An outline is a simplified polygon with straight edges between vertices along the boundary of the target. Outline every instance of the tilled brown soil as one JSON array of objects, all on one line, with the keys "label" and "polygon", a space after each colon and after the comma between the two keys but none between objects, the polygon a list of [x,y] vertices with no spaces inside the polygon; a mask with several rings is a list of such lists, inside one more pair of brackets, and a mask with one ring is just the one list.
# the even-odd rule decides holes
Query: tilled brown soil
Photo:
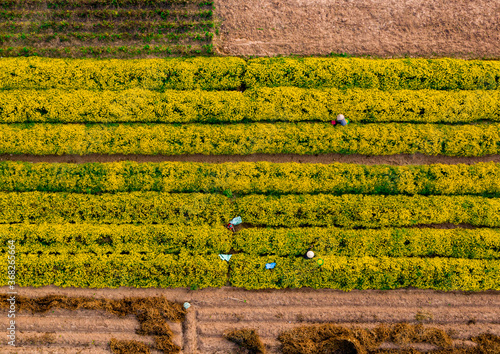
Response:
[{"label": "tilled brown soil", "polygon": [[[399,322],[420,323],[446,331],[453,339],[454,345],[474,346],[469,337],[488,332],[500,336],[500,292],[493,291],[478,293],[450,292],[410,289],[387,291],[347,291],[299,289],[250,291],[228,287],[193,291],[185,289],[139,289],[131,288],[109,289],[82,289],[49,287],[38,288],[19,288],[18,293],[23,296],[36,297],[52,294],[71,296],[93,296],[97,298],[118,299],[128,296],[164,296],[171,301],[180,302],[188,301],[191,305],[184,324],[170,323],[175,343],[183,347],[183,353],[236,353],[236,345],[223,338],[223,332],[230,329],[255,328],[270,353],[279,353],[279,343],[277,337],[281,332],[302,325],[331,322],[348,327],[372,328],[381,323],[391,324]],[[45,314],[17,313],[18,340],[26,343],[14,350],[7,348],[3,341],[0,353],[109,353],[108,344],[111,338],[141,341],[147,343],[154,343],[152,338],[134,334],[139,325],[134,316],[118,317],[102,311],[88,310],[68,310],[54,309]],[[40,338],[48,332],[52,343],[43,344],[40,339],[36,345],[33,339]],[[415,348],[425,350],[436,349],[432,344],[414,344]],[[383,343],[382,348],[399,348],[391,343]],[[1,324],[5,326],[7,317],[3,315]]]},{"label": "tilled brown soil", "polygon": [[326,164],[338,162],[371,165],[381,164],[392,165],[414,165],[437,164],[474,164],[480,162],[493,162],[500,163],[500,155],[493,155],[477,157],[430,156],[417,153],[410,155],[401,154],[397,155],[380,156],[331,154],[311,155],[281,154],[224,155],[205,155],[199,154],[166,156],[168,155],[125,155],[121,154],[109,155],[92,154],[83,156],[77,155],[43,155],[43,156],[20,154],[21,155],[9,154],[0,154],[0,161],[12,161],[62,163],[116,162],[121,161],[152,162],[177,161],[184,162],[198,162],[213,163],[236,162],[253,162],[266,161],[276,163],[286,163],[290,162],[303,163],[319,163]]},{"label": "tilled brown soil", "polygon": [[355,0],[217,0],[216,5],[216,15],[222,23],[219,36],[216,37],[215,46],[221,55],[251,56],[300,55],[326,55],[332,53],[347,53],[353,55],[366,55],[382,57],[402,57],[406,56],[427,57],[500,58],[500,2],[488,0]]}]

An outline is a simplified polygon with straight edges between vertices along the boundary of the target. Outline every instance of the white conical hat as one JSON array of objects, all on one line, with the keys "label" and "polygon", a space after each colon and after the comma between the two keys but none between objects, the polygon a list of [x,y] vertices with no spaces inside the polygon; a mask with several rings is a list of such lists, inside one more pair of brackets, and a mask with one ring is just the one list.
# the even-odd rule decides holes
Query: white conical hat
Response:
[{"label": "white conical hat", "polygon": [[344,115],[340,114],[339,114],[336,119],[338,121],[344,120],[345,119]]},{"label": "white conical hat", "polygon": [[308,258],[313,258],[314,256],[314,252],[312,251],[308,251],[306,255],[307,255]]}]

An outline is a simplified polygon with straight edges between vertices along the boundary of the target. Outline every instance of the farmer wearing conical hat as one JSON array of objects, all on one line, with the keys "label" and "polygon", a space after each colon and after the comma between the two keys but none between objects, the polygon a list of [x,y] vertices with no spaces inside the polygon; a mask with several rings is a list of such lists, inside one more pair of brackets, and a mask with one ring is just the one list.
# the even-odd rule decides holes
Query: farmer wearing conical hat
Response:
[{"label": "farmer wearing conical hat", "polygon": [[334,125],[336,125],[338,124],[342,126],[347,126],[345,125],[349,124],[349,120],[345,119],[344,115],[343,114],[339,114],[336,119],[336,121],[332,121],[330,122]]}]

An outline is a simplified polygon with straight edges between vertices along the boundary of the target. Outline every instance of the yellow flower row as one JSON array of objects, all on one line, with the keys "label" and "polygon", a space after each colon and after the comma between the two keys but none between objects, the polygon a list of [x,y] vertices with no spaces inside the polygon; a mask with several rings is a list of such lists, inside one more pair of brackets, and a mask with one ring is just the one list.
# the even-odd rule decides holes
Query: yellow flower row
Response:
[{"label": "yellow flower row", "polygon": [[378,88],[384,90],[410,89],[463,90],[486,89],[500,89],[500,61],[465,60],[455,59],[391,59],[379,60],[355,58],[257,58],[248,61],[243,81],[247,87],[262,86],[292,86],[308,88],[322,87],[351,88],[355,87],[364,88]]},{"label": "yellow flower row", "polygon": [[56,252],[60,254],[92,253],[100,255],[111,253],[163,254],[177,254],[186,251],[198,254],[212,254],[227,253],[232,247],[232,233],[222,225],[175,226],[167,225],[142,225],[122,224],[102,225],[85,223],[67,224],[8,224],[0,225],[0,242],[6,245],[9,240],[15,240],[16,253],[33,254],[43,253],[48,254]]},{"label": "yellow flower row", "polygon": [[185,58],[128,60],[112,59],[107,60],[93,59],[55,59],[47,58],[28,57],[24,58],[6,58],[0,59],[0,89],[78,89],[101,90],[120,90],[132,88],[139,88],[162,91],[167,89],[188,90],[198,89],[213,90],[235,90],[241,86],[241,79],[246,65],[244,59],[234,58],[205,57]]},{"label": "yellow flower row", "polygon": [[500,63],[496,61],[487,61],[451,59],[393,59],[379,60],[355,58],[260,58],[247,61],[240,58],[228,57],[223,58],[205,57],[191,58],[127,60],[61,59],[29,58],[5,58],[0,61],[0,89],[46,89],[50,88],[71,89],[118,90],[137,87],[152,90],[179,89],[234,90],[241,87],[268,86],[292,86],[308,88],[321,87],[352,88],[378,88],[383,90],[406,89],[468,90],[483,89],[499,89]]},{"label": "yellow flower row", "polygon": [[342,112],[350,121],[366,123],[377,122],[467,123],[482,120],[500,121],[500,91],[489,90],[459,91],[413,90],[382,91],[377,89],[351,89],[342,91],[337,89],[307,89],[292,87],[282,87],[272,88],[262,87],[242,92],[237,91],[169,90],[160,92],[136,88],[121,91],[63,90],[59,89],[39,90],[8,90],[0,91],[0,122],[7,123],[39,122],[86,123],[140,122],[147,123],[194,123],[281,121],[293,122],[304,121],[330,121]]},{"label": "yellow flower row", "polygon": [[[166,254],[108,254],[97,257],[93,254],[66,254],[20,255],[16,258],[17,284],[21,286],[32,286],[37,287],[51,285],[62,287],[115,288],[122,286],[147,288],[152,287],[191,287],[192,289],[225,286],[228,281],[234,286],[249,289],[280,288],[295,288],[302,287],[340,289],[347,291],[354,289],[390,289],[413,287],[424,289],[473,291],[492,290],[500,290],[500,267],[498,261],[443,258],[390,258],[327,256],[322,257],[323,265],[319,266],[317,259],[308,260],[298,257],[257,256],[241,254],[234,254],[229,263],[221,260],[217,255],[200,255],[182,252],[178,255]],[[276,267],[272,270],[265,269],[265,263],[276,262]],[[6,272],[7,264],[5,261],[0,267],[0,271]],[[8,279],[4,276],[0,285],[6,285]]]},{"label": "yellow flower row", "polygon": [[500,229],[492,228],[469,229],[399,228],[371,229],[347,229],[331,227],[314,227],[310,228],[250,228],[241,230],[234,236],[233,249],[251,255],[304,256],[310,247],[319,257],[330,255],[335,256],[358,257],[368,256],[377,257],[441,257],[500,260]]},{"label": "yellow flower row", "polygon": [[257,153],[276,154],[282,153],[305,154],[321,154],[328,153],[382,155],[423,153],[429,155],[468,156],[481,156],[500,153],[500,124],[485,124],[469,126],[465,129],[461,126],[439,125],[419,125],[391,123],[374,125],[359,125],[353,124],[343,128],[337,128],[327,123],[261,123],[226,125],[214,125],[192,124],[177,126],[162,124],[147,125],[143,124],[97,125],[55,124],[37,123],[25,125],[0,124],[0,153],[44,155],[51,154],[141,154],[150,155],[161,154],[170,155],[193,154],[218,155],[225,154],[232,155],[237,154],[244,155]]},{"label": "yellow flower row", "polygon": [[115,253],[146,254],[150,255],[189,252],[199,254],[212,254],[227,253],[232,249],[238,252],[251,255],[302,256],[311,247],[315,253],[321,257],[328,255],[354,257],[370,256],[377,257],[443,257],[477,259],[500,259],[500,229],[491,228],[471,229],[396,228],[378,229],[360,229],[356,230],[331,227],[293,228],[245,228],[234,234],[222,225],[180,226],[176,225],[98,225],[76,223],[78,224],[24,224],[0,225],[0,242],[6,245],[9,240],[14,240],[17,254],[47,254],[56,253],[63,254],[92,253],[99,255]]},{"label": "yellow flower row", "polygon": [[400,227],[420,224],[465,223],[479,226],[500,227],[500,199],[474,196],[377,196],[348,194],[337,196],[321,194],[315,195],[294,195],[276,196],[250,195],[233,199],[217,194],[190,193],[176,194],[149,192],[135,192],[97,195],[56,193],[25,192],[23,193],[0,193],[0,223],[74,223],[119,224],[148,224],[195,225],[212,224],[224,225],[236,215],[240,215],[245,222],[257,226],[288,227],[321,226],[361,227]]},{"label": "yellow flower row", "polygon": [[[219,287],[227,284],[228,263],[220,261],[218,255],[199,255],[182,252],[178,255],[168,254],[121,254],[117,253],[96,255],[92,253],[62,254],[16,254],[16,283],[21,286],[30,286],[37,287],[51,285],[62,287],[107,288],[116,288],[121,286],[150,288],[151,287],[190,287],[194,288]],[[0,270],[7,274],[7,261],[0,265]],[[7,285],[7,277],[2,277],[0,285]]]},{"label": "yellow flower row", "polygon": [[327,164],[312,164],[253,162],[227,163],[216,164],[180,162],[140,163],[129,161],[106,163],[67,164],[63,163],[32,163],[9,161],[0,161],[0,191],[9,192],[44,191],[50,192],[107,193],[136,191],[224,193],[229,196],[233,194],[272,193],[277,194],[304,193],[359,194],[380,194],[467,195],[500,196],[500,164],[491,162],[487,163],[448,165],[442,164],[403,166],[343,164],[339,163]]},{"label": "yellow flower row", "polygon": [[[423,289],[477,291],[490,290],[500,290],[500,263],[496,260],[479,260],[444,258],[420,258],[360,257],[326,256],[322,257],[323,265],[319,265],[316,259],[307,260],[302,257],[285,257],[269,256],[257,257],[252,255],[236,254],[231,259],[231,266],[229,274],[231,285],[248,289],[287,288],[294,288],[305,287],[338,289],[348,291],[354,289],[380,289],[384,290],[411,287]],[[276,266],[272,271],[265,269],[264,265],[269,262],[276,262]]]}]

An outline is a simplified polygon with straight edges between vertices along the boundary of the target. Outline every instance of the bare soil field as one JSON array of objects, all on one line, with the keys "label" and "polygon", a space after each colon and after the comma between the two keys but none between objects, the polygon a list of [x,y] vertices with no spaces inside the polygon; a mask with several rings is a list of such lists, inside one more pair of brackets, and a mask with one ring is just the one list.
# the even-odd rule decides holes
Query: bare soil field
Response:
[{"label": "bare soil field", "polygon": [[436,0],[432,1],[420,0],[249,0],[225,0],[215,2],[218,20],[222,23],[220,33],[214,44],[219,54],[243,56],[310,55],[327,55],[331,53],[346,53],[357,56],[396,57],[419,57],[500,58],[500,2],[488,0]]},{"label": "bare soil field", "polygon": [[[303,325],[333,323],[347,327],[357,327],[370,329],[381,323],[391,324],[404,322],[442,329],[452,337],[454,346],[475,346],[469,339],[482,333],[500,334],[500,299],[499,292],[466,293],[462,292],[445,292],[411,289],[384,291],[371,290],[346,292],[331,290],[298,289],[250,291],[228,287],[193,291],[185,289],[140,289],[130,288],[108,289],[90,289],[60,288],[51,286],[39,288],[19,288],[17,294],[28,297],[37,297],[53,294],[71,296],[85,296],[110,299],[120,299],[131,296],[147,297],[164,295],[168,300],[181,303],[187,301],[191,304],[184,323],[168,323],[174,334],[174,343],[182,347],[182,353],[237,353],[237,346],[223,338],[222,334],[229,329],[255,328],[270,353],[278,353],[280,342],[276,339],[281,332]],[[0,353],[110,353],[108,342],[111,338],[140,341],[149,344],[153,342],[152,337],[135,334],[140,325],[134,316],[119,317],[101,310],[64,310],[55,308],[46,313],[21,312],[16,316],[17,337],[21,345],[14,349],[7,348],[3,341]],[[422,350],[433,350],[435,346],[425,343],[416,343],[409,346]],[[382,343],[381,348],[399,348],[394,343]],[[3,315],[1,325],[6,325],[7,317]]]}]

